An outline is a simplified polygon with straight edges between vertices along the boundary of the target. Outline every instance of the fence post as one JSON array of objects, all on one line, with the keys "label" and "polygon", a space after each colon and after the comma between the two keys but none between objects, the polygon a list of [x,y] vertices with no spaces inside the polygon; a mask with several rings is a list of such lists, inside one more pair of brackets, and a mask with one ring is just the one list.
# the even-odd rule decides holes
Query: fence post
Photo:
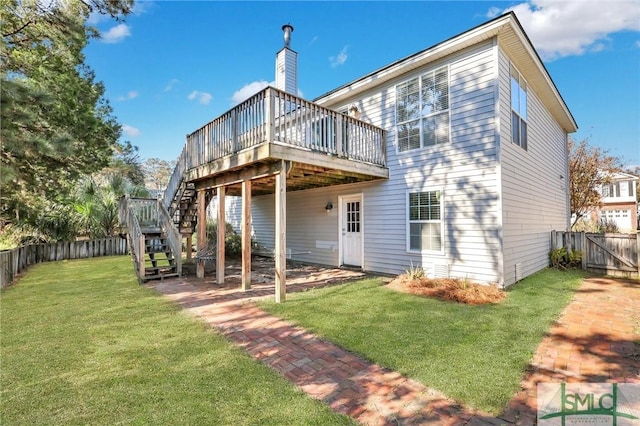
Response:
[{"label": "fence post", "polygon": [[581,263],[581,269],[583,270],[587,270],[587,243],[586,234],[584,231],[580,233],[580,242],[582,254]]},{"label": "fence post", "polygon": [[639,277],[640,275],[640,231],[637,231],[636,236],[636,258],[637,256],[636,262],[636,266],[638,274]]}]

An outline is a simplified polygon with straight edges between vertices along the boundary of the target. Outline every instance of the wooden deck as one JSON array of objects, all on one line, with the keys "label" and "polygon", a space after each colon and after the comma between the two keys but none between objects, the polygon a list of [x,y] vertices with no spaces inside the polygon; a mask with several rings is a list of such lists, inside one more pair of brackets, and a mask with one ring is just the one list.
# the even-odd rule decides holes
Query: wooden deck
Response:
[{"label": "wooden deck", "polygon": [[[186,246],[191,248],[191,239],[197,223],[206,222],[206,207],[214,195],[218,198],[217,223],[225,223],[225,195],[242,196],[242,290],[251,289],[251,204],[253,195],[274,194],[275,198],[275,274],[276,302],[284,302],[286,291],[286,194],[291,191],[389,178],[389,172],[386,163],[386,135],[384,130],[365,122],[323,107],[272,87],[268,87],[187,136],[185,144],[162,200],[162,209],[177,227],[179,233],[187,239]],[[218,226],[216,261],[216,282],[223,285],[225,278],[225,226]],[[144,242],[144,234],[139,228],[146,225],[147,210],[139,209],[132,216],[139,217],[141,223],[136,229],[135,222],[129,228]],[[198,252],[207,247],[206,227],[201,226],[197,228]],[[204,277],[204,261],[197,261],[197,277]],[[173,232],[164,231],[171,237]]]},{"label": "wooden deck", "polygon": [[274,88],[268,87],[262,91],[187,136],[187,140],[164,196],[165,207],[171,212],[177,205],[181,185],[192,184],[198,189],[209,189],[227,185],[228,195],[239,195],[242,180],[254,180],[253,194],[274,193],[275,175],[281,161],[286,161],[288,170],[287,191],[299,190],[332,185],[388,178],[388,169],[386,165],[386,136],[384,130],[367,123],[312,103]]}]

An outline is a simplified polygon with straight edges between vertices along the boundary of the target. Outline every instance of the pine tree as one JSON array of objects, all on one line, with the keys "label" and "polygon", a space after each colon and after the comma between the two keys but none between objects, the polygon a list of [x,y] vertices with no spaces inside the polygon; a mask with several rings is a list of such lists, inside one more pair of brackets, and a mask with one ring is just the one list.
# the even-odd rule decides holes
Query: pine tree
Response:
[{"label": "pine tree", "polygon": [[0,112],[2,145],[0,171],[0,226],[9,223],[34,222],[44,208],[66,200],[76,183],[81,177],[98,171],[109,164],[117,147],[121,130],[104,95],[103,84],[95,80],[94,72],[84,63],[83,49],[91,38],[98,35],[97,31],[86,24],[89,13],[94,12],[120,16],[131,11],[132,0],[113,1],[109,0],[78,0],[43,2],[36,0],[2,0],[0,7],[2,30],[0,85]]}]

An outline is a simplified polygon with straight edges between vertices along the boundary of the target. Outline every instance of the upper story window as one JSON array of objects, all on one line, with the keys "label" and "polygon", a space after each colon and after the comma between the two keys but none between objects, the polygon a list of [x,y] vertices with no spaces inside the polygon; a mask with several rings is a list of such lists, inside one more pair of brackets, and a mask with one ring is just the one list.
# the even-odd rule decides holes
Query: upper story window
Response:
[{"label": "upper story window", "polygon": [[526,150],[528,142],[527,133],[527,83],[519,72],[511,64],[511,98],[512,120],[512,142],[513,142]]},{"label": "upper story window", "polygon": [[449,72],[447,66],[426,73],[396,86],[396,114],[398,149],[401,152],[439,144],[448,143],[450,139],[449,94]]},{"label": "upper story window", "polygon": [[603,197],[612,198],[635,198],[635,182],[630,180],[631,181],[622,181],[616,182],[602,186],[602,190],[601,192]]}]

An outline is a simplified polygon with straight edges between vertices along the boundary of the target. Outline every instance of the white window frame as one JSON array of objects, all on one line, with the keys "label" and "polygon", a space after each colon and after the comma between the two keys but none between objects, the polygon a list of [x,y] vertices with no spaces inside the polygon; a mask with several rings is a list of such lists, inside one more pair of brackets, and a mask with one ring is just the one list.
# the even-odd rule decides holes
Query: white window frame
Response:
[{"label": "white window frame", "polygon": [[[446,145],[451,143],[452,134],[451,127],[451,73],[449,63],[429,70],[399,83],[394,86],[395,94],[394,112],[395,122],[395,131],[396,153],[407,153],[421,149],[435,148],[441,145]],[[447,76],[447,108],[442,110],[424,114],[421,110],[417,118],[400,122],[398,121],[398,87],[416,79],[418,80],[418,103],[422,111],[423,104],[423,88],[422,83],[425,76],[433,74],[434,78],[437,73],[446,68]],[[447,119],[447,141],[430,145],[425,145],[425,140],[423,131],[425,120],[441,115],[446,115]],[[419,147],[400,150],[399,133],[399,127],[404,124],[416,121],[417,119],[418,124],[419,138],[420,142]]]},{"label": "white window frame", "polygon": [[[528,103],[529,105],[529,85],[517,68],[511,63],[510,66],[510,99],[511,121],[511,141],[526,151],[528,150],[529,140]],[[513,91],[514,87],[514,80],[518,87],[518,104],[517,111],[514,107],[514,95]],[[514,113],[518,119],[518,141],[514,137],[515,133],[514,124]],[[523,126],[521,126],[524,122],[524,132],[522,132]],[[516,74],[518,78],[516,82],[515,80]],[[524,98],[522,97],[522,93],[524,93]]]},{"label": "white window frame", "polygon": [[[444,211],[445,213],[444,191],[442,187],[430,187],[418,190],[406,190],[406,201],[405,205],[406,213],[406,251],[410,253],[437,254],[442,255],[444,254],[445,244],[444,234],[445,222]],[[410,220],[410,194],[433,192],[437,192],[440,191],[440,220]],[[411,248],[410,229],[412,223],[440,223],[440,237],[441,245],[440,250],[426,250],[428,249],[417,250]]]}]

